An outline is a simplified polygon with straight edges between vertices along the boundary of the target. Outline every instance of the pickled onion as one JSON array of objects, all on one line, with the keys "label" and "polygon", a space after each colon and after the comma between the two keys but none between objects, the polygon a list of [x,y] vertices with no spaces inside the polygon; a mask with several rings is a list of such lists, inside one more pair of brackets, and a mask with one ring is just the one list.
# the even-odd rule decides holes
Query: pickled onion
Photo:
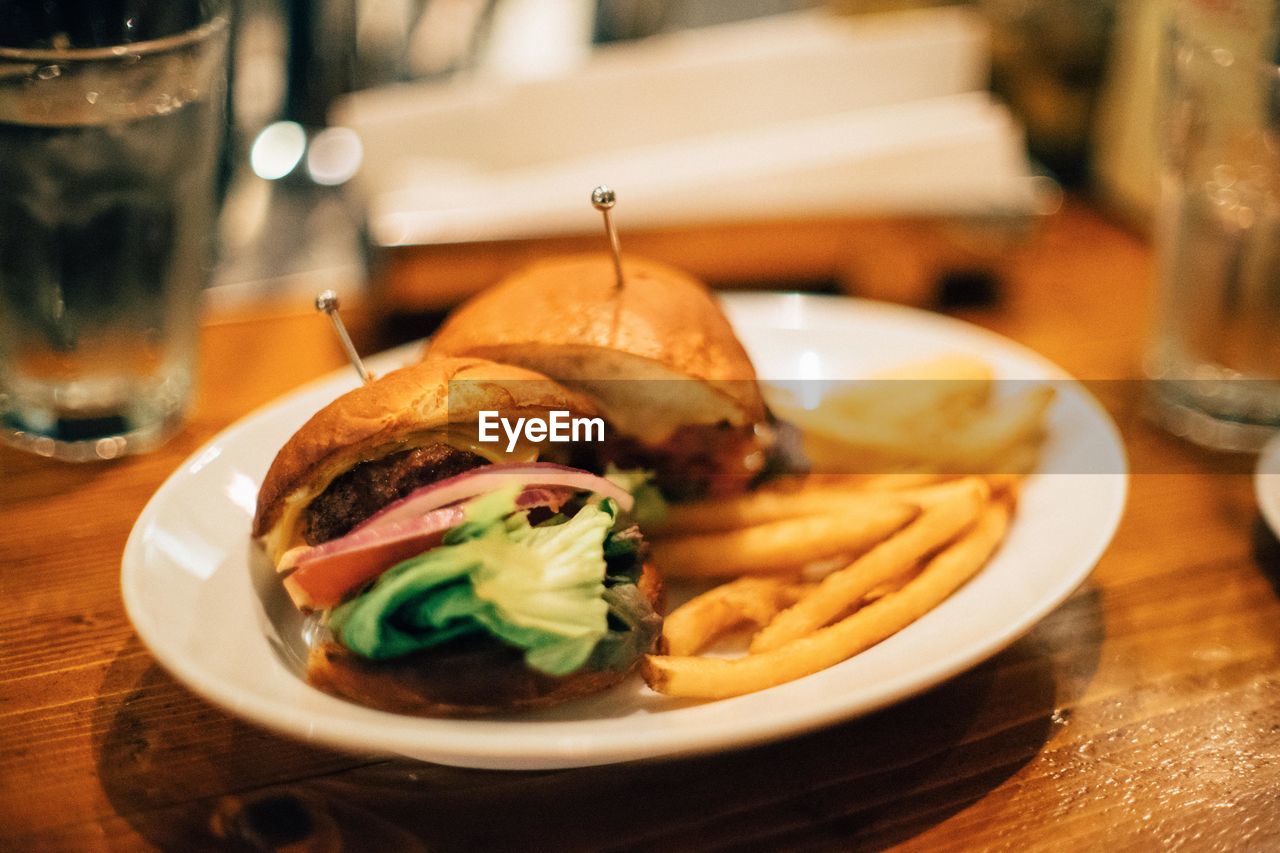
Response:
[{"label": "pickled onion", "polygon": [[550,463],[530,463],[526,464],[506,464],[483,466],[420,488],[389,504],[354,528],[353,532],[379,527],[384,524],[421,516],[434,510],[492,491],[501,486],[513,483],[528,486],[559,487],[588,492],[614,499],[624,512],[630,510],[634,502],[631,494],[609,480],[586,471]]}]

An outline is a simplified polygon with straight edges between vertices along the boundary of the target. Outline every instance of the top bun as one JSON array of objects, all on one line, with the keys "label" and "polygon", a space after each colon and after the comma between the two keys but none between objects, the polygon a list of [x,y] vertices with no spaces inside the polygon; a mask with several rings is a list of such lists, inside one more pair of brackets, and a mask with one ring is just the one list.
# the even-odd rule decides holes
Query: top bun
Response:
[{"label": "top bun", "polygon": [[356,465],[428,443],[439,442],[450,425],[473,425],[480,410],[499,410],[507,417],[542,416],[555,409],[587,416],[598,414],[590,401],[537,373],[515,366],[498,364],[479,358],[433,358],[394,371],[342,395],[313,416],[281,448],[262,482],[253,524],[253,535],[262,538],[269,556],[276,562],[287,549],[299,543],[303,509],[337,477]]},{"label": "top bun", "polygon": [[751,362],[707,287],[677,269],[650,260],[624,257],[624,287],[617,288],[613,263],[609,254],[584,254],[542,261],[516,273],[471,299],[452,314],[430,343],[430,355],[483,357],[536,370],[592,397],[605,417],[621,432],[652,444],[660,443],[680,426],[727,422],[737,427],[762,421],[765,411]]}]

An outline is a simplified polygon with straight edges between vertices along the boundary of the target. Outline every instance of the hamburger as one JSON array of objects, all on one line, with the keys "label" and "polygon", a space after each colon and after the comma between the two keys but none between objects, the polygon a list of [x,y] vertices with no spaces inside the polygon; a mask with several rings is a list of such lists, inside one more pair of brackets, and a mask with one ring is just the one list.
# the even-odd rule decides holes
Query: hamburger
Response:
[{"label": "hamburger", "polygon": [[589,399],[609,425],[604,443],[583,447],[579,463],[597,469],[611,463],[621,468],[647,468],[665,499],[731,495],[746,489],[763,473],[774,449],[774,436],[752,364],[716,301],[703,284],[672,266],[630,256],[622,261],[624,286],[618,287],[612,259],[608,254],[583,254],[536,262],[479,294],[453,312],[430,342],[428,356],[482,357],[540,372]]},{"label": "hamburger", "polygon": [[558,464],[539,449],[560,446],[479,442],[476,419],[487,410],[513,417],[547,418],[553,411],[595,416],[591,400],[533,371],[476,358],[429,358],[348,392],[317,413],[286,442],[269,468],[259,493],[252,532],[279,573],[293,602],[320,622],[307,662],[308,682],[332,694],[389,711],[434,715],[477,714],[551,704],[608,687],[622,679],[658,639],[660,582],[644,561],[645,543],[630,518],[632,496],[617,484],[591,472]]}]

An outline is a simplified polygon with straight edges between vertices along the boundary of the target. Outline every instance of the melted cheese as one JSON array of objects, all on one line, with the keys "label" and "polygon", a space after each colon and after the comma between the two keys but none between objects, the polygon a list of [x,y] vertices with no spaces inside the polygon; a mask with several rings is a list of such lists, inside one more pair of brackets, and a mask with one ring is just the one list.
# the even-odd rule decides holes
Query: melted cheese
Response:
[{"label": "melted cheese", "polygon": [[470,452],[482,457],[493,464],[510,463],[528,463],[537,461],[539,454],[539,445],[529,442],[522,433],[518,438],[514,450],[509,453],[505,450],[506,438],[492,443],[483,443],[478,440],[478,430],[474,425],[468,430],[455,424],[446,431],[437,431],[437,434],[443,433],[443,438],[435,439],[442,441],[459,450]]}]

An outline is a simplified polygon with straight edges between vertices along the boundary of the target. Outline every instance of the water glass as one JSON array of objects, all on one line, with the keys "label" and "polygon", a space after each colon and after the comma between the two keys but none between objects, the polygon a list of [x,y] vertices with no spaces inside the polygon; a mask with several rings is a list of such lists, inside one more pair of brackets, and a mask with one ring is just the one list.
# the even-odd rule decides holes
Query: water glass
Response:
[{"label": "water glass", "polygon": [[1257,450],[1280,425],[1280,68],[1277,64],[1276,11],[1271,2],[1186,2],[1171,27],[1165,55],[1162,141],[1161,202],[1157,215],[1157,320],[1146,363],[1161,420],[1173,430],[1201,444],[1228,450]]},{"label": "water glass", "polygon": [[0,441],[68,462],[111,458],[152,448],[179,427],[192,395],[200,292],[210,273],[216,202],[215,181],[224,129],[229,7],[223,0],[143,0],[126,4],[63,0],[20,0],[0,6]]}]

